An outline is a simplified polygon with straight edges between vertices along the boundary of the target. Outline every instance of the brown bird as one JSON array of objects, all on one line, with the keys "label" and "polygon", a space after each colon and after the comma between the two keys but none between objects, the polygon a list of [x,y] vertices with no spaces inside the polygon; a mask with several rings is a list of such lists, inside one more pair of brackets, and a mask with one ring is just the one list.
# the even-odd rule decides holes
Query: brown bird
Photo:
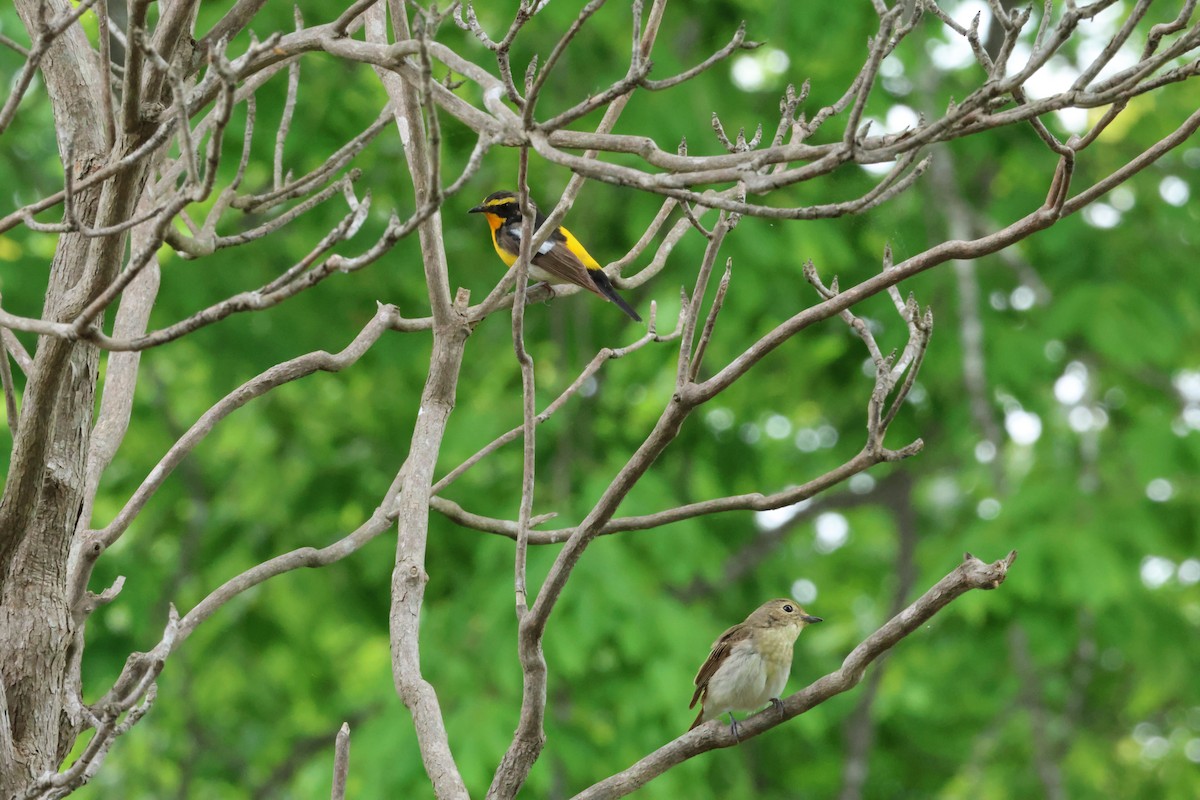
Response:
[{"label": "brown bird", "polygon": [[689,709],[701,702],[701,710],[688,730],[729,711],[732,733],[737,737],[738,725],[731,712],[758,709],[768,702],[777,707],[782,705],[780,697],[789,676],[793,658],[793,646],[799,634],[807,625],[822,622],[821,618],[809,615],[794,601],[787,599],[774,599],[764,604],[749,615],[746,620],[729,628],[714,642],[711,652],[695,677],[696,688]]}]

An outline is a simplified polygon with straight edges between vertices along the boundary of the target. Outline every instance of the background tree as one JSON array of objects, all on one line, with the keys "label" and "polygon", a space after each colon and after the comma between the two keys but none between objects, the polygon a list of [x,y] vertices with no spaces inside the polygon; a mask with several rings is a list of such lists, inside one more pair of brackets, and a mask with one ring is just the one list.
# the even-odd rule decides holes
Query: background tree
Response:
[{"label": "background tree", "polygon": [[[0,110],[0,156],[12,190],[0,226],[4,394],[13,444],[0,510],[0,796],[169,796],[319,795],[328,790],[331,739],[344,721],[355,730],[355,768],[347,771],[348,734],[338,735],[335,795],[415,793],[562,796],[794,796],[1189,796],[1200,750],[1195,679],[1200,603],[1195,476],[1200,402],[1193,233],[1198,26],[1192,2],[1011,7],[1004,3],[847,4],[822,9],[819,26],[787,4],[719,3],[685,13],[664,1],[436,8],[364,0],[332,19],[325,5],[63,2],[23,0],[0,12],[0,68],[12,89]],[[802,638],[786,711],[745,721],[740,744],[719,724],[684,735],[691,676],[714,636],[767,597],[790,593],[828,621]],[[528,285],[523,266],[502,277],[479,220],[464,215],[487,192],[513,187],[578,232],[650,323],[644,330],[593,298]],[[1022,560],[1003,591],[931,616],[968,588],[997,586],[1013,561],[955,563],[964,549],[994,558],[1016,548]]]}]

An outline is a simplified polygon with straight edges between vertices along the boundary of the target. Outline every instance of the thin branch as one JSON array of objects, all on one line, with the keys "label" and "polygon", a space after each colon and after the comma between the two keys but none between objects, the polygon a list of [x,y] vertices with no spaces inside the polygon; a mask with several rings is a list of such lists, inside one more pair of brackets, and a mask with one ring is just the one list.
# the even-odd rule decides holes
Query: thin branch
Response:
[{"label": "thin branch", "polygon": [[714,396],[740,377],[756,363],[797,332],[847,309],[864,298],[878,293],[906,278],[953,259],[975,258],[995,252],[1054,224],[1062,215],[1054,209],[1043,207],[991,234],[974,240],[944,242],[906,260],[896,266],[797,314],[761,338],[717,374],[697,387],[699,396],[706,399]]},{"label": "thin branch", "polygon": [[10,38],[0,34],[0,44],[13,50],[23,59],[28,60],[31,56],[31,51]]},{"label": "thin branch", "polygon": [[725,237],[737,222],[733,215],[722,214],[712,232],[712,236],[708,243],[686,308],[683,313],[684,322],[677,361],[675,385],[677,389],[687,385],[696,374],[693,364],[699,352],[699,346],[695,341],[696,326],[709,279]]},{"label": "thin branch", "polygon": [[344,800],[349,767],[350,731],[349,724],[344,722],[340,728],[335,740],[335,755],[331,796],[331,800]]},{"label": "thin branch", "polygon": [[110,149],[116,144],[116,124],[112,90],[112,83],[108,78],[112,62],[110,35],[110,17],[108,11],[108,0],[97,0],[95,12],[97,17],[98,31],[98,60],[99,72],[103,76],[100,87],[102,116],[104,124],[106,146]]},{"label": "thin branch", "polygon": [[178,643],[182,643],[197,627],[235,597],[273,577],[302,568],[316,568],[334,563],[352,554],[391,527],[397,519],[397,488],[405,471],[401,469],[382,501],[369,518],[356,529],[337,541],[323,548],[304,547],[272,558],[245,571],[211,592],[181,620]]},{"label": "thin branch", "polygon": [[[10,329],[3,327],[0,331],[0,338],[4,347],[15,361],[22,373],[28,375],[33,366],[33,358],[28,352],[20,341]],[[5,317],[4,312],[0,309],[0,318]]]},{"label": "thin branch", "polygon": [[[524,315],[529,266],[533,248],[535,214],[528,187],[528,147],[520,150],[518,177],[518,201],[522,210],[522,226],[518,257],[513,269],[517,273],[512,310],[512,340],[522,379],[522,475],[514,554],[514,604],[518,625],[528,615],[527,558],[535,483],[536,451],[535,443],[536,409],[534,363],[524,344]],[[487,798],[507,798],[516,796],[529,766],[537,759],[545,744],[545,719],[547,667],[540,639],[518,634],[518,651],[523,683],[519,719],[512,741],[496,769]],[[532,82],[527,75],[526,98],[532,97]]]},{"label": "thin branch", "polygon": [[322,161],[320,165],[304,175],[286,182],[276,189],[257,195],[247,195],[238,198],[231,203],[232,207],[251,213],[267,210],[284,201],[302,196],[313,190],[319,184],[329,180],[331,176],[342,169],[357,156],[394,120],[395,110],[389,102],[380,112],[374,121],[359,134]]},{"label": "thin branch", "polygon": [[569,44],[575,37],[589,18],[605,4],[606,0],[591,0],[576,16],[544,62],[536,78],[526,93],[526,105],[523,111],[523,117],[527,126],[532,120],[532,115],[543,86]]},{"label": "thin branch", "polygon": [[695,382],[706,350],[713,333],[717,317],[724,304],[724,300],[730,284],[732,267],[732,258],[728,258],[726,268],[719,283],[718,288],[699,340],[695,347],[688,376],[688,382]]},{"label": "thin branch", "polygon": [[125,49],[124,77],[121,95],[121,129],[126,134],[137,134],[142,124],[142,84],[146,39],[146,18],[150,0],[131,0],[128,4],[128,24],[127,35],[128,45]]},{"label": "thin branch", "polygon": [[856,145],[859,135],[858,128],[870,93],[877,79],[879,69],[884,57],[893,49],[896,43],[892,41],[892,33],[904,10],[903,4],[895,4],[892,8],[881,14],[879,27],[871,44],[869,55],[856,80],[858,85],[854,95],[854,101],[846,121],[843,137],[843,141],[852,148]]},{"label": "thin branch", "polygon": [[660,80],[642,79],[641,87],[651,91],[661,91],[689,81],[726,59],[734,53],[740,50],[754,50],[761,46],[760,42],[745,41],[746,28],[744,20],[739,26],[730,42],[707,58],[701,63],[674,76]]},{"label": "thin branch", "polygon": [[[140,365],[140,353],[113,353],[109,355],[99,409],[90,439],[84,470],[85,487],[76,532],[83,533],[90,526],[93,507],[102,474],[111,462],[126,434],[132,413],[133,401]],[[158,292],[160,279],[159,267],[156,258],[152,265],[140,273],[123,294],[113,325],[113,335],[125,337],[139,335],[144,332]],[[136,229],[131,237],[131,248],[135,253],[148,246],[153,234],[145,225]],[[143,193],[142,204],[149,202],[149,198]]]},{"label": "thin branch", "polygon": [[1112,189],[1128,180],[1136,174],[1151,165],[1165,154],[1189,139],[1200,127],[1200,110],[1194,112],[1174,131],[1161,139],[1151,147],[1145,150],[1126,164],[1092,186],[1067,200],[1062,205],[1061,212],[1063,216],[1077,212]]},{"label": "thin branch", "polygon": [[261,8],[266,4],[267,0],[237,0],[233,7],[202,37],[196,43],[198,53],[207,54],[221,40],[229,41],[246,27]]},{"label": "thin branch", "polygon": [[88,782],[97,773],[114,741],[133,727],[144,715],[153,703],[156,695],[155,681],[163,668],[165,660],[176,640],[179,630],[179,618],[175,608],[171,605],[168,622],[162,638],[157,646],[147,653],[133,653],[127,660],[121,674],[108,693],[89,710],[94,723],[95,732],[81,754],[70,767],[62,772],[45,774],[31,784],[22,796],[22,800],[61,798]]},{"label": "thin branch", "polygon": [[[290,128],[296,104],[299,84],[300,62],[297,58],[289,63],[288,70],[288,81],[285,102],[280,122],[276,134],[274,157],[273,186],[274,190],[278,192],[284,183],[283,162],[283,150]],[[299,7],[294,8],[294,17],[297,30],[303,29],[303,21]]]},{"label": "thin branch", "polygon": [[15,440],[18,434],[18,426],[19,422],[15,388],[9,358],[9,350],[6,340],[0,343],[0,383],[4,392],[7,426],[10,432],[10,436]]}]

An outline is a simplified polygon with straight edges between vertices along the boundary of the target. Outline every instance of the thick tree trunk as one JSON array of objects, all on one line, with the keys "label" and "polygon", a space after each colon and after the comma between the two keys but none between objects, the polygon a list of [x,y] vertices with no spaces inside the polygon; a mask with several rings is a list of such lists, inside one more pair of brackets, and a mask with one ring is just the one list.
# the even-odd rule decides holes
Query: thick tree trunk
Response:
[{"label": "thick tree trunk", "polygon": [[[69,749],[79,725],[77,701],[79,686],[68,685],[69,650],[75,638],[67,586],[67,557],[82,498],[84,461],[91,422],[98,353],[94,347],[77,344],[58,348],[67,350],[65,367],[55,395],[44,401],[55,405],[47,457],[41,468],[40,493],[0,589],[0,649],[4,654],[0,668],[9,714],[13,764],[0,763],[0,796],[7,797],[33,777],[58,766]],[[38,354],[55,349],[43,342]]]},{"label": "thick tree trunk", "polygon": [[[41,338],[24,397],[13,462],[0,506],[0,528],[4,551],[0,556],[0,676],[9,718],[1,721],[8,729],[11,755],[0,747],[0,797],[7,797],[35,775],[56,767],[69,747],[78,718],[68,712],[80,687],[66,686],[68,651],[75,636],[67,591],[67,558],[82,502],[83,480],[97,376],[98,351],[92,344]],[[86,272],[89,243],[78,236],[63,236],[52,269],[46,312],[51,319],[62,319],[71,285],[64,278]]]},{"label": "thick tree trunk", "polygon": [[[42,337],[27,381],[11,465],[0,501],[0,797],[9,798],[36,776],[57,768],[71,747],[80,724],[79,686],[69,679],[75,631],[67,584],[67,558],[83,502],[84,475],[97,381],[98,349],[89,343]],[[128,141],[113,149],[105,141],[98,97],[105,84],[96,59],[79,26],[71,26],[55,42],[40,65],[55,115],[60,155],[65,166],[81,177],[104,164],[110,153],[120,153]],[[50,270],[44,318],[67,322],[116,275],[125,249],[125,234],[101,237],[62,234]],[[134,168],[74,197],[74,215],[87,226],[107,226],[128,217],[144,184],[145,168]],[[38,29],[40,0],[18,0],[17,8],[31,34]],[[69,11],[68,3],[49,3],[49,17]]]}]

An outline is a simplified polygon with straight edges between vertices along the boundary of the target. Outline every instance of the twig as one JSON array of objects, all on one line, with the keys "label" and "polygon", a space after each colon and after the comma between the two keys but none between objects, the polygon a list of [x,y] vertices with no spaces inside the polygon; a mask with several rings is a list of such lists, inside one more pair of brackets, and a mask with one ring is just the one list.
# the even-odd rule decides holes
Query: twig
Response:
[{"label": "twig", "polygon": [[24,59],[28,60],[31,55],[31,51],[10,38],[0,34],[0,44],[11,49]]},{"label": "twig", "polygon": [[697,322],[710,275],[725,237],[737,221],[730,215],[722,214],[714,227],[711,238],[708,242],[691,295],[683,314],[684,321],[676,370],[676,388],[678,389],[689,383],[696,374],[693,364],[698,354],[698,345],[694,340]]},{"label": "twig", "polygon": [[[95,732],[82,753],[70,767],[62,772],[45,774],[31,784],[22,796],[23,800],[38,798],[61,798],[90,781],[98,770],[115,740],[132,728],[150,708],[156,697],[155,680],[163,668],[165,660],[176,640],[179,630],[179,616],[172,605],[163,636],[158,645],[148,653],[132,653],[113,687],[90,711],[95,723]],[[123,714],[126,718],[118,722]]]},{"label": "twig", "polygon": [[19,417],[16,400],[15,390],[9,357],[9,349],[5,340],[0,344],[0,384],[2,384],[5,399],[6,419],[11,437],[15,440],[18,434]]},{"label": "twig", "polygon": [[744,20],[739,26],[730,42],[697,65],[669,78],[658,80],[643,79],[641,83],[642,88],[653,91],[661,91],[681,84],[691,80],[727,58],[735,52],[742,50],[753,50],[761,46],[760,42],[745,41],[746,28]]},{"label": "twig", "polygon": [[267,0],[237,0],[233,7],[202,37],[196,43],[198,53],[206,54],[218,42],[222,40],[229,41],[247,26],[259,10],[266,4]]},{"label": "twig", "polygon": [[350,733],[349,724],[344,722],[340,728],[335,740],[335,755],[331,796],[331,800],[344,800],[349,766]]},{"label": "twig", "polygon": [[[283,156],[284,144],[289,133],[298,95],[300,62],[298,59],[290,62],[288,69],[288,79],[286,96],[281,118],[276,134],[274,157],[273,187],[276,192],[280,190],[284,182],[283,163]],[[297,31],[303,28],[303,20],[300,10],[297,5],[294,9],[294,19]]]},{"label": "twig", "polygon": [[[519,719],[512,741],[496,769],[487,794],[487,798],[512,798],[518,792],[529,769],[544,747],[546,738],[544,729],[547,667],[540,637],[530,636],[524,624],[529,612],[527,577],[527,558],[535,480],[536,454],[535,440],[536,410],[534,363],[524,344],[524,310],[530,260],[534,251],[535,214],[528,187],[528,148],[521,148],[518,175],[518,199],[522,212],[522,225],[518,258],[514,268],[517,274],[512,316],[513,346],[522,377],[522,435],[523,447],[521,492],[517,523],[514,565],[514,603],[518,626],[518,650],[523,682]],[[531,81],[527,80],[526,97],[531,97]]]},{"label": "twig", "polygon": [[543,86],[564,52],[568,46],[591,16],[602,7],[607,0],[590,0],[580,11],[559,40],[543,64],[536,78],[525,94],[526,103],[523,112],[523,118],[527,127],[532,121],[532,115]]},{"label": "twig", "polygon": [[98,25],[98,65],[102,79],[100,89],[101,107],[105,133],[105,145],[110,149],[116,144],[116,125],[112,89],[112,83],[109,78],[112,61],[110,35],[110,17],[108,11],[107,0],[97,0],[95,11]]},{"label": "twig", "polygon": [[732,265],[732,258],[728,258],[726,268],[719,283],[716,295],[711,306],[699,341],[696,346],[688,377],[689,382],[695,382],[706,350],[713,333],[717,317],[722,307],[730,284]]},{"label": "twig", "polygon": [[125,49],[124,77],[121,95],[121,129],[126,134],[136,134],[142,123],[142,83],[144,63],[147,12],[150,0],[130,0],[128,7],[128,24],[127,33],[128,45]]}]

